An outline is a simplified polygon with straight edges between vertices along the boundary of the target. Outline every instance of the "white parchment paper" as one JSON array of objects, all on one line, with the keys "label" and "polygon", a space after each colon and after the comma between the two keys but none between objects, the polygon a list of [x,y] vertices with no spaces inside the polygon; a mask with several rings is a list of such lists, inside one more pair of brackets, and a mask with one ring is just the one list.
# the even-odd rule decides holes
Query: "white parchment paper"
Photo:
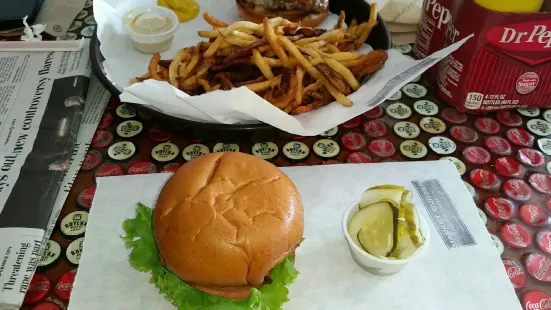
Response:
[{"label": "white parchment paper", "polygon": [[[106,60],[103,65],[110,80],[123,92],[120,97],[122,101],[145,105],[169,115],[190,120],[213,123],[238,124],[263,122],[293,134],[308,136],[316,135],[367,111],[391,96],[394,92],[427,69],[436,62],[458,48],[468,38],[432,55],[422,61],[416,61],[392,50],[389,51],[389,58],[384,67],[357,91],[348,97],[355,103],[352,108],[345,108],[335,102],[318,110],[295,116],[288,115],[252,92],[245,87],[234,89],[230,91],[218,91],[199,96],[191,97],[165,82],[150,80],[132,85],[128,87],[128,82],[132,77],[140,76],[146,72],[151,55],[141,53],[135,50],[121,23],[122,15],[131,8],[147,4],[154,4],[156,0],[94,0],[94,15],[98,25],[98,37],[101,43],[101,51]],[[230,22],[240,20],[235,2],[231,0],[198,0],[201,7],[201,14],[192,21],[180,24],[176,31],[173,45],[168,51],[161,54],[163,59],[171,59],[180,48],[196,45],[202,39],[197,34],[197,30],[209,30],[213,28],[205,22],[201,15],[207,11],[223,21]],[[332,29],[338,17],[332,13],[318,28]],[[378,2],[387,3],[383,0]]]},{"label": "white parchment paper", "polygon": [[[490,309],[517,310],[521,307],[488,232],[480,219],[475,205],[453,164],[447,161],[429,161],[424,162],[341,165],[282,168],[297,185],[303,199],[305,210],[305,240],[297,250],[296,265],[301,274],[290,287],[290,301],[284,305],[284,309],[313,309],[442,310],[486,310]],[[88,224],[83,254],[70,301],[69,310],[127,309],[174,310],[173,306],[163,298],[149,281],[150,275],[133,269],[126,260],[129,253],[119,236],[123,234],[122,221],[135,215],[136,203],[140,202],[153,207],[158,193],[169,176],[164,174],[100,178]],[[413,191],[415,204],[428,223],[432,238],[425,253],[399,273],[392,276],[375,276],[358,267],[351,256],[341,228],[341,219],[346,207],[357,200],[366,188],[387,183],[402,185]],[[448,249],[435,228],[411,182],[438,179],[454,204],[460,217],[476,242],[474,246]]]}]

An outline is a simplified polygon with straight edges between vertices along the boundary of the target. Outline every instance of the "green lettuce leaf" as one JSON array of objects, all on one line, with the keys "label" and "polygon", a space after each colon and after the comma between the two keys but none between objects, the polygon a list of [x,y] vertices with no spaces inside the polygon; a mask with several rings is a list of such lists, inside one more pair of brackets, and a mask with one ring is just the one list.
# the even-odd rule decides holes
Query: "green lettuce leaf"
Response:
[{"label": "green lettuce leaf", "polygon": [[283,304],[288,300],[288,290],[286,286],[292,283],[298,274],[289,256],[283,262],[274,267],[271,274],[272,283],[265,285],[259,290],[253,288],[250,298],[243,300],[231,300],[207,294],[188,285],[173,273],[162,265],[158,257],[158,249],[153,235],[152,224],[153,209],[140,203],[137,207],[135,218],[125,220],[123,226],[126,236],[122,236],[127,248],[131,249],[129,257],[130,265],[138,271],[151,273],[150,283],[154,284],[165,297],[170,302],[179,309],[194,310],[241,310],[245,309],[266,310],[274,310],[281,309]]}]

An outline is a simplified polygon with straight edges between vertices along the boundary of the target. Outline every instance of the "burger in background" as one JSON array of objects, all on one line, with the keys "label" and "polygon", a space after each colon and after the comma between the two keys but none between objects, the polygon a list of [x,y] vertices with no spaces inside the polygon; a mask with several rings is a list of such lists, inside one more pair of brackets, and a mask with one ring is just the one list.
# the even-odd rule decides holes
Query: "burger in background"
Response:
[{"label": "burger in background", "polygon": [[261,23],[264,17],[272,18],[279,16],[291,21],[296,22],[300,21],[303,27],[314,27],[321,23],[328,15],[329,0],[236,0],[237,5],[240,15],[243,19],[257,23]]}]

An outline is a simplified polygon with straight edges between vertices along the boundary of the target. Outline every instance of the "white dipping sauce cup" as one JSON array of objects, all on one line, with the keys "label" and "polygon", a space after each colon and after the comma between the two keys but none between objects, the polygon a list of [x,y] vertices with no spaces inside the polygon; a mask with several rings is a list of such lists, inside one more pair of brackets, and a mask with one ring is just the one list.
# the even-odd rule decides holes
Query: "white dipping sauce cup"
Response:
[{"label": "white dipping sauce cup", "polygon": [[[149,53],[162,52],[167,50],[171,47],[175,30],[180,23],[177,15],[172,11],[164,7],[153,5],[143,6],[132,9],[125,13],[122,20],[123,24],[128,32],[135,48],[139,51],[145,53]],[[164,17],[171,20],[171,28],[162,33],[150,34],[143,34],[135,32],[130,25],[137,16],[142,15],[152,15]]]},{"label": "white dipping sauce cup", "polygon": [[342,220],[342,229],[349,246],[350,251],[353,258],[360,267],[373,274],[380,275],[391,275],[400,271],[411,261],[420,257],[427,247],[430,241],[430,231],[424,218],[419,214],[419,220],[421,232],[424,237],[424,242],[422,246],[416,250],[414,254],[410,257],[405,259],[389,259],[376,257],[370,254],[355,243],[350,236],[348,232],[348,228],[351,220],[354,214],[359,211],[359,206],[357,202],[346,208]]}]

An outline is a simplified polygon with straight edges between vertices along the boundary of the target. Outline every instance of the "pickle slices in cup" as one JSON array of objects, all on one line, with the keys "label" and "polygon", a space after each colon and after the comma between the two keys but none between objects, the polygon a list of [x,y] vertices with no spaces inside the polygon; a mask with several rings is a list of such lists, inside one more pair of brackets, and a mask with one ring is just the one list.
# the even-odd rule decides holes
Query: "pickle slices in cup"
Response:
[{"label": "pickle slices in cup", "polygon": [[370,254],[377,257],[392,259],[404,259],[412,256],[418,248],[423,245],[424,239],[419,226],[419,216],[412,200],[412,193],[401,186],[391,185],[382,185],[368,188],[363,194],[359,202],[359,211],[352,217],[348,229],[349,235],[356,244]]}]

